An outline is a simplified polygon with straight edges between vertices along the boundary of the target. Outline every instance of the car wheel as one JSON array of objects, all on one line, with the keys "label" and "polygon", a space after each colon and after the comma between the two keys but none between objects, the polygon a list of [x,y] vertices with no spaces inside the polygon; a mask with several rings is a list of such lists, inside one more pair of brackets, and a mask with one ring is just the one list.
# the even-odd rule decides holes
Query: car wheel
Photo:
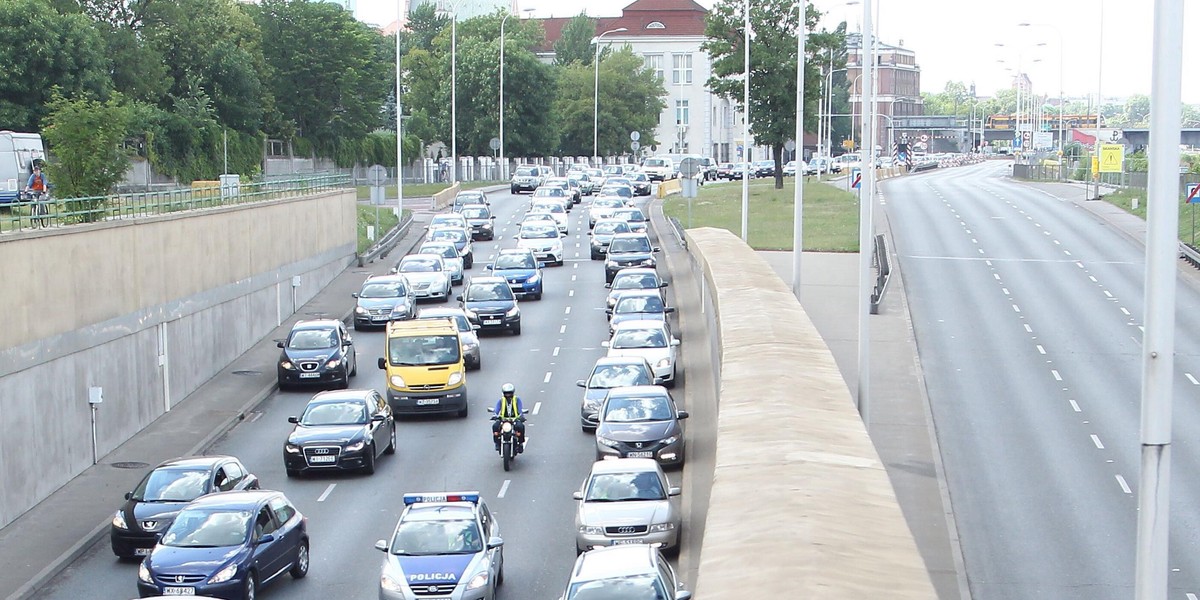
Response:
[{"label": "car wheel", "polygon": [[243,593],[242,595],[244,600],[253,600],[256,598],[257,586],[256,576],[254,572],[247,573],[247,576],[243,588]]},{"label": "car wheel", "polygon": [[355,331],[359,331],[361,330],[360,326],[356,320],[353,324],[353,328]]},{"label": "car wheel", "polygon": [[541,300],[542,298],[542,292],[537,292],[539,293],[534,294],[533,299],[536,300]]},{"label": "car wheel", "polygon": [[665,388],[674,389],[676,386],[676,379],[673,373],[672,378],[664,383]]},{"label": "car wheel", "polygon": [[464,418],[468,416],[469,412],[469,405],[464,405],[464,406],[457,414],[458,417]]},{"label": "car wheel", "polygon": [[350,375],[348,372],[339,383],[337,387],[341,389],[348,389],[350,386],[349,381]]},{"label": "car wheel", "polygon": [[464,259],[464,268],[469,269],[473,267],[473,254],[468,254],[466,259]]},{"label": "car wheel", "polygon": [[293,478],[299,476],[300,474],[298,470],[288,468],[287,470],[286,468],[286,476],[289,478]]},{"label": "car wheel", "polygon": [[396,437],[396,431],[394,421],[390,432],[389,443],[388,447],[385,450],[385,454],[392,455],[396,453],[397,446]]},{"label": "car wheel", "polygon": [[590,255],[591,260],[601,260],[603,256],[593,253]]},{"label": "car wheel", "polygon": [[309,548],[309,544],[306,540],[301,542],[297,550],[297,558],[289,574],[295,579],[302,579],[307,575],[309,568],[310,561]]},{"label": "car wheel", "polygon": [[349,376],[356,376],[357,374],[357,359],[355,358],[353,367],[349,374]]},{"label": "car wheel", "polygon": [[512,188],[510,188],[510,194],[514,195],[518,194],[518,189],[514,187]]},{"label": "car wheel", "polygon": [[517,324],[512,330],[514,334],[514,335],[519,336],[521,335],[521,328],[520,324]]},{"label": "car wheel", "polygon": [[362,471],[369,476],[375,473],[375,453],[373,445],[368,445],[364,450],[364,465]]}]

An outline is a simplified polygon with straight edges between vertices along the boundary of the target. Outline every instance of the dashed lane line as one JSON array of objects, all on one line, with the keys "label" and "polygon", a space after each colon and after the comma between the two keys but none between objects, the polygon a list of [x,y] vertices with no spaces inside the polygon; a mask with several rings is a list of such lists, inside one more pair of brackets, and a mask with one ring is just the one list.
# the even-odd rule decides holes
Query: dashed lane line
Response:
[{"label": "dashed lane line", "polygon": [[330,495],[336,487],[337,483],[331,483],[318,498],[316,502],[324,502]]}]

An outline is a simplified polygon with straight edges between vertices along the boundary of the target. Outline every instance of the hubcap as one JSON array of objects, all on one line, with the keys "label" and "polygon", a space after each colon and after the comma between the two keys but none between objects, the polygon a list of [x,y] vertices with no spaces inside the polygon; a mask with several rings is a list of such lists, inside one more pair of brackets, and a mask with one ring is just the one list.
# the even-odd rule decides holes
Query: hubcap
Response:
[{"label": "hubcap", "polygon": [[299,549],[298,563],[301,571],[306,572],[309,566],[309,550],[306,545],[302,545]]}]

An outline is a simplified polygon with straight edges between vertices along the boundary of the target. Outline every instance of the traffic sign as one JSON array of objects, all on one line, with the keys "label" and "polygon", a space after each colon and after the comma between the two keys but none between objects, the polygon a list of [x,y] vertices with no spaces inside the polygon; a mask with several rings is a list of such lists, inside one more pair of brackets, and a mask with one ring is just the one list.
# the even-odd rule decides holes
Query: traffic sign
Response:
[{"label": "traffic sign", "polygon": [[387,180],[387,169],[381,165],[373,165],[368,168],[367,175],[368,183],[373,186],[382,186]]},{"label": "traffic sign", "polygon": [[1120,144],[1100,144],[1100,151],[1099,172],[1104,173],[1118,173],[1122,171],[1123,154],[1124,146]]},{"label": "traffic sign", "polygon": [[636,142],[640,141],[640,134],[638,131],[634,131],[630,133],[630,137],[631,141]]},{"label": "traffic sign", "polygon": [[499,138],[493,137],[489,142],[489,146],[491,150],[495,151],[499,150],[500,146],[500,142]]},{"label": "traffic sign", "polygon": [[854,140],[843,140],[842,147],[848,150],[853,150],[855,146]]},{"label": "traffic sign", "polygon": [[796,146],[796,142],[792,140],[788,140],[785,144],[784,147],[786,151],[791,152],[795,150]]},{"label": "traffic sign", "polygon": [[1200,203],[1200,197],[1197,196],[1197,192],[1200,191],[1200,184],[1192,183],[1188,183],[1186,186],[1187,195],[1186,196],[1186,203],[1192,204],[1196,203]]},{"label": "traffic sign", "polygon": [[850,176],[851,180],[851,187],[855,189],[861,189],[861,170],[857,168],[852,168]]},{"label": "traffic sign", "polygon": [[636,152],[640,147],[640,143],[637,141],[633,141],[630,145],[631,149]]},{"label": "traffic sign", "polygon": [[699,159],[689,157],[682,160],[679,166],[680,174],[685,178],[693,178],[700,172],[701,164]]}]

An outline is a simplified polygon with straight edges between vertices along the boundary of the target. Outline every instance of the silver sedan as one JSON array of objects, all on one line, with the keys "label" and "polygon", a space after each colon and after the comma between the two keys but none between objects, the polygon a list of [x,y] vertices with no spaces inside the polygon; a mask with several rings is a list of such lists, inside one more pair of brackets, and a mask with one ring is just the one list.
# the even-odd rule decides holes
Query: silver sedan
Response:
[{"label": "silver sedan", "polygon": [[576,521],[576,549],[578,554],[597,547],[630,544],[648,544],[657,546],[670,553],[677,553],[682,523],[680,510],[674,499],[681,493],[679,487],[671,487],[661,467],[652,459],[635,459],[625,458],[596,461],[593,465],[590,474],[574,497],[577,502]]}]

